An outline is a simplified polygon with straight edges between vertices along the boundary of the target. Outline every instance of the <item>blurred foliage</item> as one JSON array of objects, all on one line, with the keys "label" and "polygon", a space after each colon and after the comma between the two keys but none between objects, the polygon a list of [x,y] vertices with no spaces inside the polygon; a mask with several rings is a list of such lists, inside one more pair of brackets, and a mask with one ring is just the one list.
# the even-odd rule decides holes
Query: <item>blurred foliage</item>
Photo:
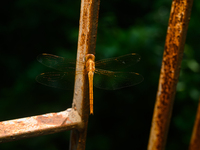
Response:
[{"label": "blurred foliage", "polygon": [[[114,57],[134,52],[140,54],[142,58],[140,62],[131,68],[132,71],[140,73],[144,76],[144,81],[140,84],[136,86],[115,91],[109,91],[98,89],[94,89],[94,116],[90,116],[88,129],[86,150],[102,150],[129,149],[130,144],[136,149],[141,150],[147,147],[159,76],[167,27],[171,5],[171,1],[165,0],[144,1],[136,0],[111,0],[109,1],[101,1],[99,19],[97,44],[96,49],[96,60],[100,59]],[[44,52],[66,57],[72,59],[76,59],[76,52],[78,37],[80,6],[81,1],[59,0],[15,0],[11,1],[4,1],[0,6],[1,17],[0,28],[1,39],[0,44],[1,81],[0,88],[0,121],[18,118],[65,110],[71,106],[73,95],[73,91],[66,91],[41,85],[35,81],[35,77],[40,73],[53,70],[37,62],[36,56]],[[177,89],[167,143],[166,150],[187,149],[190,140],[198,102],[200,88],[199,67],[199,50],[200,44],[199,39],[200,31],[199,27],[200,1],[194,1],[191,18],[186,41],[185,50],[179,81]],[[68,149],[69,145],[69,131],[60,133],[27,139],[8,143],[4,143],[0,145],[1,150],[7,149],[46,150]]]}]

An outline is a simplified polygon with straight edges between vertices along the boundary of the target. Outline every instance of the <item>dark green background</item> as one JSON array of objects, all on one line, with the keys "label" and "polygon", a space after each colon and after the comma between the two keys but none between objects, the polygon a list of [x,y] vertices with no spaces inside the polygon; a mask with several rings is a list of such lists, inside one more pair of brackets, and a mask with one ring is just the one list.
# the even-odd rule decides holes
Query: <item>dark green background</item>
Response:
[{"label": "dark green background", "polygon": [[[152,1],[146,0],[108,0],[101,0],[100,9],[96,53],[96,60],[118,56],[134,52],[140,54],[142,58],[139,63],[130,68],[130,71],[138,72],[143,75],[144,81],[138,85],[120,90],[114,91],[108,91],[94,88],[94,116],[90,116],[89,121],[86,148],[88,150],[107,150],[126,149],[143,150],[147,147],[152,117],[156,95],[162,58],[167,27],[171,5],[171,1],[165,0],[156,0]],[[0,121],[2,121],[47,113],[63,111],[71,106],[73,95],[73,91],[67,91],[44,86],[35,81],[35,77],[42,72],[52,71],[52,69],[45,67],[36,60],[37,55],[45,52],[74,59],[76,58],[76,53],[78,37],[80,6],[81,1],[63,0],[14,0],[10,1],[5,1],[0,6],[0,12],[1,16],[0,23],[0,61],[1,69],[0,92]],[[166,146],[166,150],[188,149],[197,107],[200,88],[199,68],[200,28],[200,1],[194,1],[186,42],[185,49],[179,81],[177,89],[169,132]],[[0,150],[14,149],[39,150],[59,150],[68,149],[69,145],[69,136],[70,130],[65,132],[6,143],[0,144]]]}]

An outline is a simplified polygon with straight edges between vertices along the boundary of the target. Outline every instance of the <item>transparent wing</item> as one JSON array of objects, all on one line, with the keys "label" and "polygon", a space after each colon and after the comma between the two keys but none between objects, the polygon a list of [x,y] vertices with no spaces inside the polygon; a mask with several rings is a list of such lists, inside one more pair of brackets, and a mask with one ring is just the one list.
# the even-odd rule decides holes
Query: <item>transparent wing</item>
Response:
[{"label": "transparent wing", "polygon": [[42,53],[44,54],[41,54],[37,56],[37,60],[44,65],[51,68],[61,71],[65,71],[65,72],[67,71],[74,70],[75,66],[75,62],[74,61],[70,61],[66,59],[63,57],[58,56],[50,54]]},{"label": "transparent wing", "polygon": [[132,72],[118,72],[103,70],[99,69],[95,71],[94,80],[94,85],[95,87],[104,89],[109,90],[114,90],[123,88],[131,86],[138,84],[143,81],[143,77],[140,74]]},{"label": "transparent wing", "polygon": [[36,77],[36,81],[44,85],[57,88],[64,89],[69,89],[67,90],[73,89],[74,86],[75,72],[46,72],[48,73],[43,73],[39,75]]},{"label": "transparent wing", "polygon": [[[140,83],[143,79],[143,77],[137,73],[131,72],[121,72],[107,71],[110,70],[116,70],[125,68],[130,66],[136,63],[140,60],[140,56],[137,54],[133,53],[131,54],[130,54],[114,58],[107,59],[101,60],[96,62],[96,67],[101,68],[95,70],[94,81],[94,85],[99,88],[110,90],[113,90],[122,88],[134,85]],[[64,89],[73,89],[74,84],[75,72],[74,68],[75,66],[75,62],[69,61],[65,58],[50,54],[43,53],[37,57],[38,61],[46,66],[64,72],[51,72],[43,73],[36,77],[36,80],[41,84],[53,87]],[[104,69],[109,69],[107,70],[102,70]]]},{"label": "transparent wing", "polygon": [[131,54],[124,55],[119,57],[114,58],[104,59],[97,61],[95,63],[96,68],[106,70],[118,70],[126,68],[131,66],[132,65],[136,64],[141,58],[140,55],[139,55],[135,53],[131,53]]}]

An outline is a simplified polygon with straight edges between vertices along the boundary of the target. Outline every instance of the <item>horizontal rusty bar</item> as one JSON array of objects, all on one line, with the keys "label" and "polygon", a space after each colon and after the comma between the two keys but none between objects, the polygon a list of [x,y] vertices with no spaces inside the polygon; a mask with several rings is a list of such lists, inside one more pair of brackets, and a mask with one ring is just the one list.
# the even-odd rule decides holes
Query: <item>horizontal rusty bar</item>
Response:
[{"label": "horizontal rusty bar", "polygon": [[0,143],[5,142],[31,137],[55,133],[66,130],[76,129],[80,129],[81,127],[81,118],[75,110],[71,108],[61,112],[55,113],[50,113],[42,115],[35,116],[12,120],[0,122]]}]

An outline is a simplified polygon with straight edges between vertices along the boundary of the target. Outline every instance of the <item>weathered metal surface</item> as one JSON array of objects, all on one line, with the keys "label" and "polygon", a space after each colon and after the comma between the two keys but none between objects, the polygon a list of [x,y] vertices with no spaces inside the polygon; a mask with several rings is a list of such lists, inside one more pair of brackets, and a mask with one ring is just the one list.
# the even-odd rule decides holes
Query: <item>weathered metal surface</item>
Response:
[{"label": "weathered metal surface", "polygon": [[68,130],[81,127],[81,118],[78,114],[74,109],[66,109],[68,110],[56,113],[52,113],[41,115],[24,118],[6,121],[0,122],[0,143],[2,142],[6,142],[20,139],[25,138],[42,135],[54,133],[66,130]]},{"label": "weathered metal surface", "polygon": [[199,150],[200,148],[200,98],[199,100],[198,107],[196,115],[196,117],[194,125],[191,139],[189,147],[189,150]]},{"label": "weathered metal surface", "polygon": [[163,57],[162,66],[160,74],[159,84],[158,88],[157,95],[152,122],[149,141],[148,146],[148,150],[161,150],[165,149],[166,140],[170,121],[174,98],[176,91],[176,86],[178,81],[180,70],[183,53],[186,36],[187,31],[190,18],[192,4],[194,0],[173,0],[172,4],[167,32]]},{"label": "weathered metal surface", "polygon": [[[99,6],[100,0],[82,0],[81,3],[81,7],[79,33],[78,44],[77,53],[77,57],[76,70],[80,72],[83,72],[83,74],[77,74],[75,80],[74,96],[73,103],[80,115],[82,116],[86,109],[89,110],[88,108],[82,108],[86,106],[81,103],[83,102],[78,100],[83,99],[84,95],[84,93],[87,98],[88,92],[89,91],[84,92],[83,88],[86,87],[85,89],[88,90],[88,79],[85,68],[85,56],[88,54],[94,54],[95,52],[96,43],[96,39],[98,20],[98,16]],[[88,99],[87,101],[88,105],[87,107],[89,107]]]},{"label": "weathered metal surface", "polygon": [[89,97],[88,99],[89,94],[88,87],[89,87],[88,82],[88,77],[85,68],[85,56],[88,54],[95,54],[96,40],[97,33],[98,19],[100,0],[82,0],[81,3],[80,19],[79,26],[79,35],[78,42],[77,55],[76,70],[80,72],[83,72],[83,74],[77,74],[75,78],[74,98],[73,99],[73,107],[77,110],[81,117],[83,122],[84,130],[81,131],[83,132],[77,132],[76,130],[72,130],[71,134],[70,149],[71,150],[84,150],[85,148],[86,139],[87,131],[87,127],[89,115]]}]

